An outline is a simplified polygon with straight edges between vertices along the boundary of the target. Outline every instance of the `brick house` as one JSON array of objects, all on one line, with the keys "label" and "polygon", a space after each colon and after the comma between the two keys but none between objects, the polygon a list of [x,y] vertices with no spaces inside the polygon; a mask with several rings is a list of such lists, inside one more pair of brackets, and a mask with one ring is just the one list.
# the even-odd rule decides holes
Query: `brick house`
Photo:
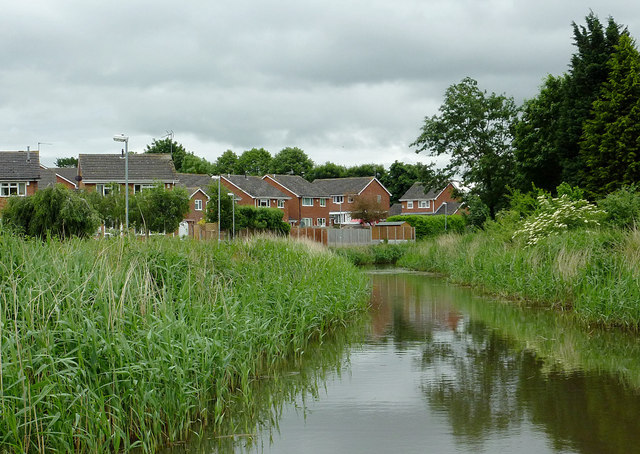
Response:
[{"label": "brick house", "polygon": [[[79,188],[89,191],[97,191],[105,195],[109,192],[111,184],[116,183],[122,187],[125,183],[125,158],[119,154],[79,154],[78,163]],[[140,154],[130,153],[128,157],[128,171],[129,189],[133,194],[162,182],[166,189],[174,187],[178,179],[170,154],[144,153]]]},{"label": "brick house", "polygon": [[290,206],[290,221],[302,227],[313,226],[325,227],[331,225],[358,224],[358,220],[352,220],[350,215],[353,204],[357,197],[364,197],[371,198],[381,205],[385,212],[389,210],[390,193],[376,178],[370,177],[339,178],[333,179],[318,179],[311,183],[298,175],[266,175],[263,179],[292,198],[292,202]]},{"label": "brick house", "polygon": [[14,196],[26,196],[34,194],[37,190],[41,176],[41,167],[39,161],[39,153],[32,151],[2,151],[0,154],[0,210],[4,209],[8,202],[9,197]]},{"label": "brick house", "polygon": [[206,214],[207,205],[210,199],[209,191],[209,187],[214,181],[210,175],[204,174],[197,174],[177,173],[178,181],[177,185],[185,188],[189,194],[190,204],[189,212],[181,224],[179,235],[185,235],[194,236],[194,225],[204,219]]},{"label": "brick house", "polygon": [[406,215],[427,215],[446,214],[460,214],[461,201],[454,197],[454,193],[461,189],[450,181],[445,188],[438,190],[431,190],[425,193],[423,184],[415,182],[399,200],[402,206],[401,214]]},{"label": "brick house", "polygon": [[278,208],[284,212],[283,219],[286,223],[290,221],[290,205],[291,197],[277,188],[269,184],[262,177],[243,175],[221,175],[222,186],[234,194],[235,200],[238,205],[248,205],[258,207]]},{"label": "brick house", "polygon": [[60,183],[69,189],[78,189],[77,175],[78,169],[74,167],[72,168],[48,168],[41,165],[41,179],[38,186],[39,189],[53,186]]}]

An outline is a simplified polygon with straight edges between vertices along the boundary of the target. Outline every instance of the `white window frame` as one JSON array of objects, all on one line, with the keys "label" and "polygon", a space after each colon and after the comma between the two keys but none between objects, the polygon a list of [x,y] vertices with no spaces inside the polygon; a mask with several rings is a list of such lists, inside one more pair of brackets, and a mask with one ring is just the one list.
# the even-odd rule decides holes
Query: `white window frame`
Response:
[{"label": "white window frame", "polygon": [[108,195],[112,192],[112,188],[110,184],[96,184],[96,192],[97,192],[103,196],[107,196]]},{"label": "white window frame", "polygon": [[196,199],[194,205],[194,210],[197,211],[202,211],[203,209],[203,201],[200,199]]},{"label": "white window frame", "polygon": [[412,209],[414,208],[414,204],[413,201],[407,201],[407,209]]},{"label": "white window frame", "polygon": [[300,226],[303,227],[309,227],[313,226],[313,219],[311,218],[302,218],[301,221]]},{"label": "white window frame", "polygon": [[338,196],[333,196],[333,203],[336,204],[340,204],[344,203],[344,196],[340,195]]},{"label": "white window frame", "polygon": [[285,207],[285,200],[283,199],[278,199],[277,202],[277,207],[281,209],[284,209]]},{"label": "white window frame", "polygon": [[423,200],[419,201],[419,208],[430,208],[430,201],[428,200]]},{"label": "white window frame", "polygon": [[270,200],[268,199],[258,199],[257,204],[258,207],[270,207]]},{"label": "white window frame", "polygon": [[133,193],[136,194],[141,192],[147,189],[150,189],[156,186],[153,184],[134,184],[133,187]]},{"label": "white window frame", "polygon": [[313,198],[311,197],[302,197],[302,206],[309,207],[314,205],[313,202]]},{"label": "white window frame", "polygon": [[353,203],[354,201],[354,197],[352,196],[348,196],[348,200],[347,198],[348,203]]},{"label": "white window frame", "polygon": [[320,227],[326,227],[326,218],[317,218],[317,223],[316,225]]},{"label": "white window frame", "polygon": [[4,197],[19,196],[21,197],[26,196],[26,192],[27,182],[2,182],[0,185],[0,197]]},{"label": "white window frame", "polygon": [[325,198],[321,198],[320,200],[319,198],[319,206],[322,207],[326,207],[326,200]]}]

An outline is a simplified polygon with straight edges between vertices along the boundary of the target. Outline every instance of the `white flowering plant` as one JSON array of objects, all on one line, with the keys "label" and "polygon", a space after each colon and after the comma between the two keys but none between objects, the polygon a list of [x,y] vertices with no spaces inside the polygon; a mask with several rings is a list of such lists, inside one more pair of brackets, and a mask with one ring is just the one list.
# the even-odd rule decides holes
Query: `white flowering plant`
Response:
[{"label": "white flowering plant", "polygon": [[605,213],[584,199],[572,200],[568,195],[564,194],[559,197],[553,198],[543,195],[538,196],[539,206],[535,213],[525,219],[521,228],[514,232],[513,238],[523,238],[528,246],[532,246],[545,237],[574,229],[581,228],[598,227]]}]

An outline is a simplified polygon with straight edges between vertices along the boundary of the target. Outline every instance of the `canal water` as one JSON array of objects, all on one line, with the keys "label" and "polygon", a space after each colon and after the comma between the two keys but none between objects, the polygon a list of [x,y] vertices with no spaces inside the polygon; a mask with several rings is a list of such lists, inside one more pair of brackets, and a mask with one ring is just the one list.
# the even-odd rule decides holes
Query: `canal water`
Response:
[{"label": "canal water", "polygon": [[230,410],[223,425],[167,452],[178,453],[506,453],[640,453],[640,344],[638,336],[586,327],[557,312],[515,306],[480,296],[476,290],[455,286],[431,275],[394,272],[371,272],[372,287],[371,312],[363,322],[320,346],[312,347],[276,377],[260,377],[253,388],[250,407],[239,402],[237,410]]}]

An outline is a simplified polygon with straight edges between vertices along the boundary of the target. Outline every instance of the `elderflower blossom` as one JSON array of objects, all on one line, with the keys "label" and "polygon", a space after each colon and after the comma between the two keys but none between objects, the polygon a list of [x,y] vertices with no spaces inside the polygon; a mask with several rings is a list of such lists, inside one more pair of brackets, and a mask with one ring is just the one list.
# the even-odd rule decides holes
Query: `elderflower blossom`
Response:
[{"label": "elderflower blossom", "polygon": [[539,211],[524,221],[523,227],[514,233],[513,238],[521,237],[525,239],[528,246],[533,246],[546,237],[579,227],[595,227],[599,225],[598,218],[602,216],[603,212],[593,205],[584,200],[571,200],[565,195],[558,198],[549,198],[542,196],[538,196],[539,207]]}]

